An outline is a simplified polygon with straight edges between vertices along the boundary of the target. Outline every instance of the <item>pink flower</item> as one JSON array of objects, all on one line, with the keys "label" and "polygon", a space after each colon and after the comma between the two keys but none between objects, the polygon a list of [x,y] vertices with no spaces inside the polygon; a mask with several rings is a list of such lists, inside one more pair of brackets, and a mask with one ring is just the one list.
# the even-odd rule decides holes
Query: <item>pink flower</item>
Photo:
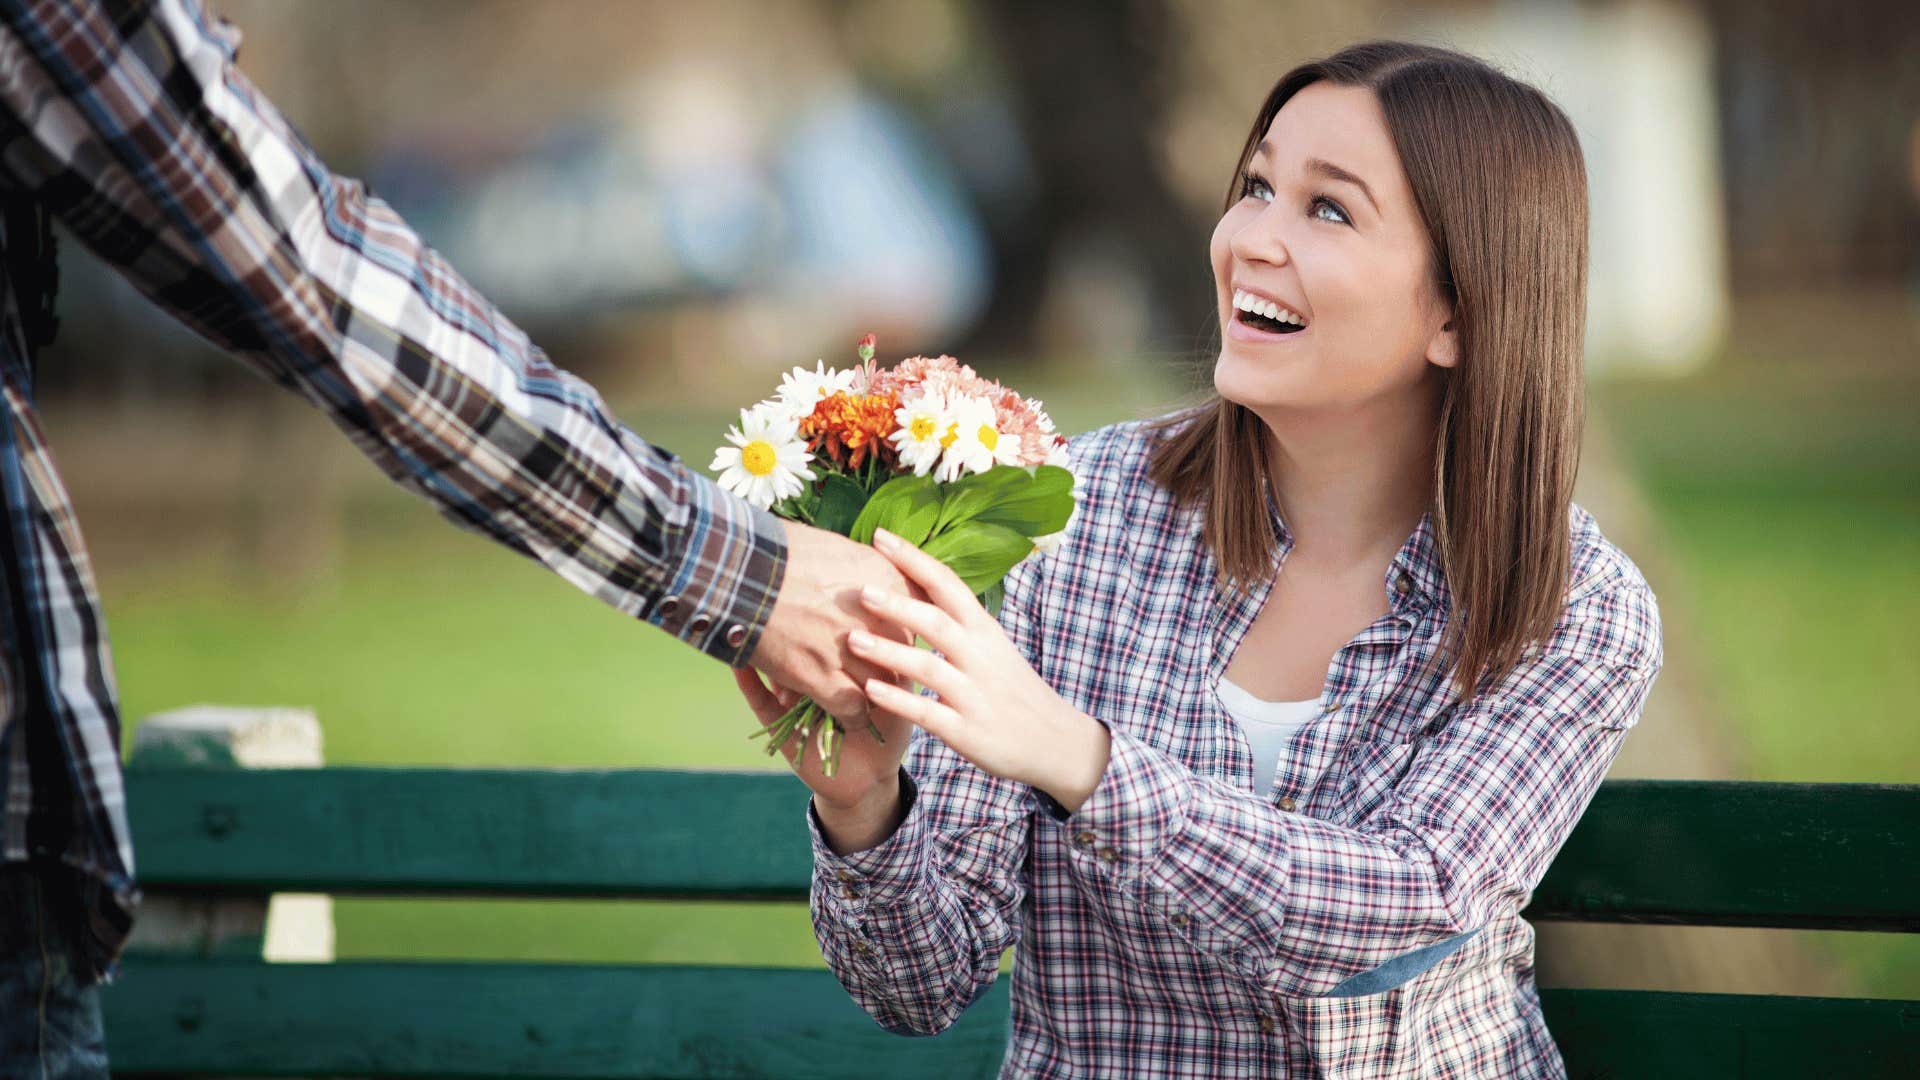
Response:
[{"label": "pink flower", "polygon": [[949,400],[984,399],[993,406],[998,431],[1017,440],[1019,448],[1018,463],[1026,467],[1046,463],[1060,440],[1051,421],[1037,400],[1025,397],[995,381],[979,376],[971,367],[945,355],[931,358],[922,356],[907,358],[891,369],[876,372],[868,379],[868,393],[892,393],[904,399],[915,392],[940,396]]},{"label": "pink flower", "polygon": [[942,356],[931,358],[920,356],[906,358],[890,369],[877,373],[871,391],[876,392],[893,392],[904,397],[909,390],[918,389],[953,396],[963,395],[980,396],[982,382],[971,367],[960,363],[951,356]]},{"label": "pink flower", "polygon": [[1058,437],[1051,429],[1051,421],[1028,400],[1013,391],[1001,388],[993,399],[999,429],[1003,438],[1018,438],[1020,447],[1018,465],[1029,466],[1044,464]]}]

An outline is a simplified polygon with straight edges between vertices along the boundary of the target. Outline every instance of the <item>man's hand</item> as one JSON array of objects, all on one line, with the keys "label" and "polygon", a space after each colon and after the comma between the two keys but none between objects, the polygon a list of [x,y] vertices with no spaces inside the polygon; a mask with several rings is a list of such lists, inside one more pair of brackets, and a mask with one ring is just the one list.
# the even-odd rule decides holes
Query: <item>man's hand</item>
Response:
[{"label": "man's hand", "polygon": [[788,547],[788,565],[771,615],[749,663],[772,677],[774,682],[810,696],[847,727],[849,735],[863,737],[870,705],[861,688],[869,678],[887,678],[886,672],[850,653],[847,643],[848,632],[858,629],[886,637],[898,637],[898,630],[862,605],[859,592],[867,585],[904,596],[912,594],[902,573],[871,547],[801,523],[782,520]]}]

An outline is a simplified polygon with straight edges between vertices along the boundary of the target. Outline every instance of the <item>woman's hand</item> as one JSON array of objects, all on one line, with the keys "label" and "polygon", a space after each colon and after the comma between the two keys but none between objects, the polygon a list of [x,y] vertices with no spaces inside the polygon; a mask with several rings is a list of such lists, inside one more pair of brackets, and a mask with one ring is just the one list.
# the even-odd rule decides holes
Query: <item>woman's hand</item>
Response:
[{"label": "woman's hand", "polygon": [[[816,719],[813,733],[805,738],[796,733],[782,750],[789,764],[814,793],[815,807],[831,848],[841,854],[867,849],[890,837],[904,816],[900,811],[899,769],[911,735],[911,725],[895,715],[869,712],[869,717],[886,741],[876,740],[863,722],[847,726],[840,741],[837,771],[831,778],[823,774],[817,735],[826,718]],[[770,688],[753,668],[736,668],[733,673],[745,700],[763,727],[769,727],[798,700],[799,692],[775,683]]]},{"label": "woman's hand", "polygon": [[1104,726],[1067,703],[1042,680],[951,568],[882,529],[875,534],[874,546],[927,594],[930,603],[879,590],[862,590],[862,602],[869,610],[929,642],[941,655],[858,631],[851,633],[848,643],[856,656],[936,691],[938,702],[881,679],[869,679],[864,688],[877,713],[906,719],[928,731],[982,771],[1043,790],[1070,811],[1076,810],[1096,786],[1106,767],[1110,741]]}]

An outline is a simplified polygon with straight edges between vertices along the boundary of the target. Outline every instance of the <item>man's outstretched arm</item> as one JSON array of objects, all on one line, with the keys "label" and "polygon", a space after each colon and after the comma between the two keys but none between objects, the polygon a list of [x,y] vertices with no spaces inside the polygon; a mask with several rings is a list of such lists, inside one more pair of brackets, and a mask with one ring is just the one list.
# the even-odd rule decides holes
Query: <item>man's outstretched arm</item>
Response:
[{"label": "man's outstretched arm", "polygon": [[571,583],[732,665],[754,662],[848,718],[864,715],[865,701],[843,669],[844,631],[860,621],[857,605],[814,588],[901,581],[871,550],[757,512],[621,426],[592,387],[559,368],[361,183],[333,174],[233,62],[238,36],[192,0],[104,4],[94,0],[0,0],[0,181],[29,191],[150,298],[211,341],[323,409],[392,479],[433,501],[448,518],[541,561]]}]

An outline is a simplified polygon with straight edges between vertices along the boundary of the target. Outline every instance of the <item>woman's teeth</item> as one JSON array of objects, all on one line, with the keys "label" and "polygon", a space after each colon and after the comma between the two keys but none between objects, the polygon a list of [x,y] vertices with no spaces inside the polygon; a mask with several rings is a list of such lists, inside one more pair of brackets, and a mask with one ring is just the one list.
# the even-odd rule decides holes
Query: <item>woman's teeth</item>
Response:
[{"label": "woman's teeth", "polygon": [[1241,320],[1260,329],[1281,333],[1293,333],[1305,327],[1305,321],[1301,316],[1276,302],[1258,297],[1244,291],[1235,290],[1233,297],[1234,308],[1242,313]]}]

